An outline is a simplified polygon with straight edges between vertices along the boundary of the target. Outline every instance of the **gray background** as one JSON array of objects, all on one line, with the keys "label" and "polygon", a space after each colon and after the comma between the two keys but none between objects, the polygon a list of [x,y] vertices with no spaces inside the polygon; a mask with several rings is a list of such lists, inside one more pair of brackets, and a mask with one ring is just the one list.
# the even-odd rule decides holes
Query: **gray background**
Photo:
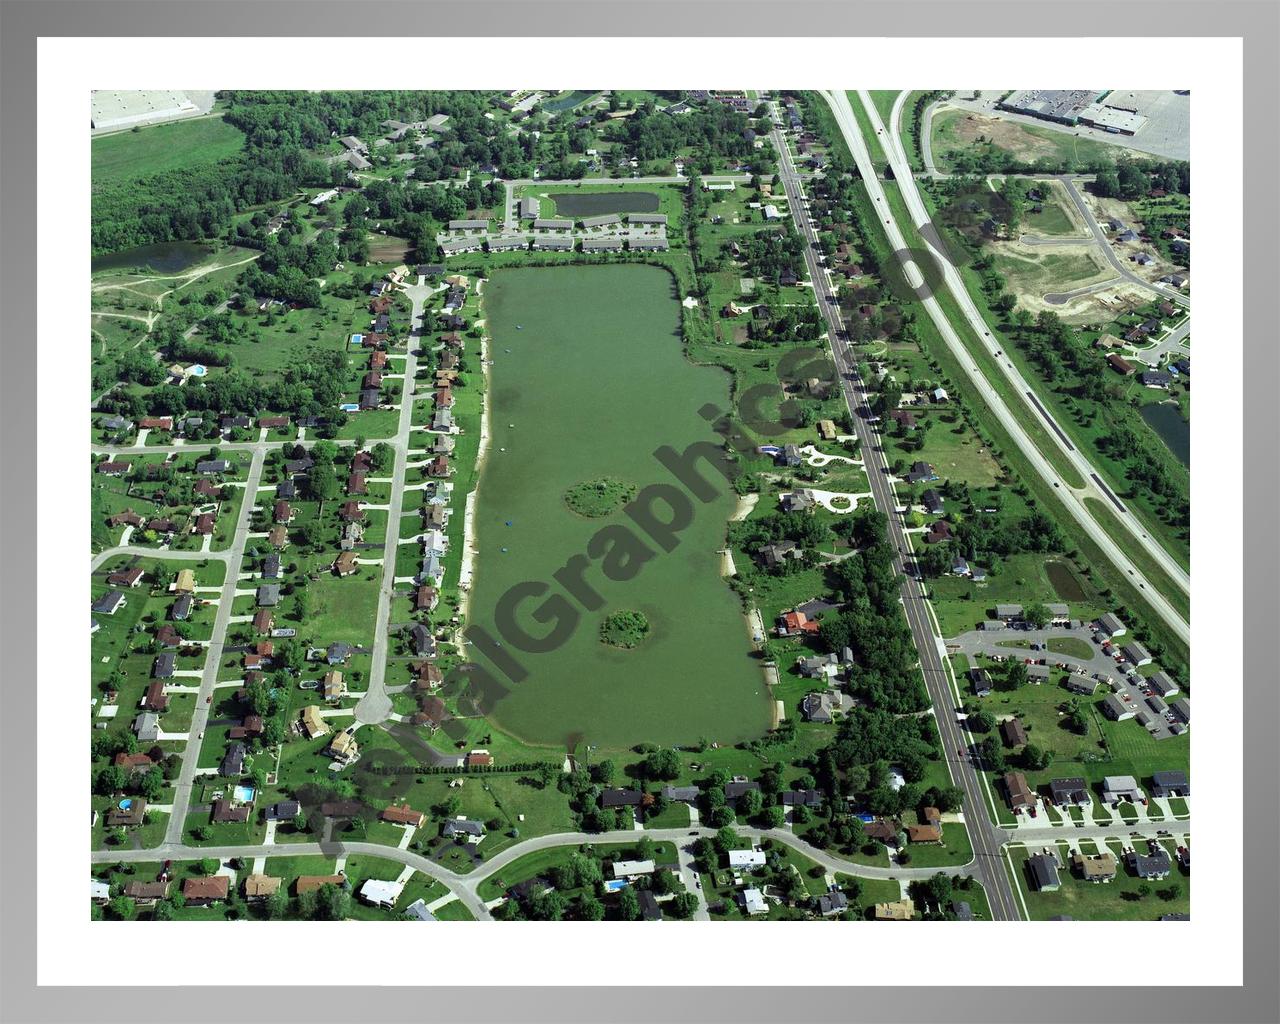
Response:
[{"label": "gray background", "polygon": [[[0,739],[5,826],[0,834],[0,1019],[8,1021],[287,1021],[297,1019],[524,1021],[777,1020],[1011,1021],[1029,1020],[1274,1022],[1280,1019],[1277,868],[1277,679],[1274,654],[1280,558],[1277,554],[1278,384],[1274,299],[1277,279],[1277,98],[1280,94],[1280,9],[1272,2],[1160,2],[881,3],[549,2],[271,2],[0,2],[0,248],[3,252],[0,435],[0,538],[4,538],[1,611],[5,690]],[[955,955],[971,963],[975,979],[1018,984],[1018,989],[819,987],[827,970],[858,981],[857,954],[839,960],[828,948],[780,949],[772,932],[743,950],[744,973],[768,970],[794,984],[771,989],[733,987],[731,977],[704,989],[482,989],[440,986],[391,992],[352,988],[35,988],[35,896],[38,885],[79,885],[80,879],[42,878],[35,862],[32,804],[36,666],[34,593],[37,543],[55,541],[37,528],[34,490],[35,342],[51,345],[64,332],[72,345],[79,331],[46,318],[37,333],[35,295],[36,38],[40,36],[413,36],[500,34],[627,35],[963,36],[1223,36],[1244,38],[1245,211],[1244,527],[1244,622],[1216,624],[1229,644],[1242,632],[1246,686],[1244,722],[1244,988],[1139,988],[1177,970],[1180,951],[1173,926],[1167,943],[1118,958],[1136,966],[1133,988],[1032,987],[1057,978],[1056,965],[1076,960],[1098,971],[1118,949],[1080,949],[1065,925],[1060,946],[1026,949],[1010,924],[958,937]],[[102,955],[118,958],[124,975],[164,978],[163,962],[113,943]],[[661,980],[661,942],[645,963],[623,966],[609,982]],[[596,74],[579,54],[566,69],[575,78]],[[226,978],[234,961],[234,940],[226,963],[210,966],[210,978]],[[1138,48],[1115,58],[1159,60],[1159,50]],[[273,977],[270,961],[254,966],[258,977]],[[430,976],[430,951],[423,945],[424,976]]]}]

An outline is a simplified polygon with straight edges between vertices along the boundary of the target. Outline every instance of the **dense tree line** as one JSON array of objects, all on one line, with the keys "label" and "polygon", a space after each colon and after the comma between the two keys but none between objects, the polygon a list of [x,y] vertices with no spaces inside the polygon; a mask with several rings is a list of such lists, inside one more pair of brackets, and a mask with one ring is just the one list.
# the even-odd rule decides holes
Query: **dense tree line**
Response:
[{"label": "dense tree line", "polygon": [[785,228],[770,228],[759,231],[738,241],[739,258],[744,261],[751,276],[760,281],[777,285],[785,271],[797,275],[803,271],[804,241],[789,222]]},{"label": "dense tree line", "polygon": [[852,693],[879,709],[897,713],[920,711],[928,706],[928,698],[917,665],[917,652],[898,599],[902,579],[894,567],[894,552],[887,536],[885,516],[874,509],[861,507],[839,523],[857,553],[840,561],[831,569],[832,585],[843,606],[839,612],[829,614],[822,622],[819,636],[826,650],[838,652],[849,646],[855,661],[850,688]]}]

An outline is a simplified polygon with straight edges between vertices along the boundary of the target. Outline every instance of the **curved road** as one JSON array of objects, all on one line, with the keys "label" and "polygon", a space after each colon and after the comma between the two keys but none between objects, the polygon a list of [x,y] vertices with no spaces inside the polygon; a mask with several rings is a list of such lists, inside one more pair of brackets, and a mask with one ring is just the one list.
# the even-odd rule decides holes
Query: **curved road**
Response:
[{"label": "curved road", "polygon": [[[964,344],[934,296],[928,296],[921,303],[977,390],[1035,470],[1058,494],[1069,513],[1086,530],[1113,563],[1130,577],[1156,612],[1184,642],[1190,642],[1188,621],[1139,572],[1114,538],[1101,529],[1084,503],[1086,496],[1107,503],[1107,495],[1091,481],[1092,468],[1078,451],[1067,451],[1058,438],[1053,441],[1084,478],[1085,486],[1076,490],[1065,485],[1001,397],[974,364]],[[870,197],[884,218],[884,229],[894,250],[908,250],[907,240],[894,219],[873,162],[846,95],[841,92],[823,92],[857,164]],[[916,226],[929,221],[901,146],[891,138],[884,147]],[[996,344],[967,292],[956,268],[937,254],[947,286],[959,304],[971,329],[994,350]],[[1183,589],[1189,590],[1189,575],[1128,516],[1121,519],[1133,537]],[[1002,372],[1019,394],[1025,395],[1032,390],[1008,362],[999,361]],[[873,125],[883,137],[884,130],[870,97],[864,93],[861,98]],[[1027,405],[1034,417],[1044,415],[1031,404]],[[924,243],[936,253],[927,239]]]},{"label": "curved road", "polygon": [[[337,857],[355,854],[380,857],[410,867],[448,886],[479,921],[492,917],[478,893],[480,884],[523,856],[542,850],[587,844],[635,843],[642,835],[656,842],[669,841],[681,845],[684,840],[714,836],[717,831],[703,826],[684,829],[619,830],[600,833],[570,832],[531,838],[507,848],[472,872],[461,875],[415,852],[375,843],[343,841],[262,845],[190,846],[170,839],[155,848],[121,850],[109,849],[92,851],[92,863],[104,863],[173,860],[196,860],[206,857],[243,858],[316,855]],[[880,880],[911,880],[928,878],[940,872],[949,875],[967,874],[971,865],[939,868],[888,868],[858,864],[812,846],[787,831],[737,827],[735,832],[756,841],[767,838],[798,850],[830,872]]]}]

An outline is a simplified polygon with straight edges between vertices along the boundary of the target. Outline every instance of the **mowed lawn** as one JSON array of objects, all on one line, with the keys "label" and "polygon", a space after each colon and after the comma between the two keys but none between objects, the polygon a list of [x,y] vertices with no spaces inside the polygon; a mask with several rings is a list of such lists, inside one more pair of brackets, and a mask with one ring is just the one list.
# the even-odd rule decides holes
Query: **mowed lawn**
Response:
[{"label": "mowed lawn", "polygon": [[92,180],[95,185],[116,184],[202,164],[211,163],[236,154],[242,149],[244,136],[241,131],[216,116],[149,127],[137,132],[128,131],[94,139],[91,146]]},{"label": "mowed lawn", "polygon": [[[653,454],[663,444],[682,452],[692,442],[716,440],[697,410],[707,403],[728,408],[729,376],[719,368],[695,366],[684,357],[678,332],[679,308],[668,273],[651,265],[498,270],[486,288],[487,318],[492,335],[492,444],[481,476],[476,514],[479,553],[471,620],[494,634],[495,609],[504,592],[521,581],[546,581],[546,595],[522,602],[516,618],[531,634],[542,637],[552,623],[532,619],[546,597],[565,592],[552,576],[573,555],[586,554],[589,540],[607,524],[639,531],[621,511],[592,520],[569,511],[562,496],[574,484],[607,476],[642,487],[676,482]],[[735,499],[723,477],[701,462],[719,493],[705,505],[693,499],[692,519],[671,554],[645,543],[652,556],[632,580],[609,581],[600,570],[600,555],[590,557],[585,577],[604,601],[590,612],[566,596],[563,614],[578,617],[571,635],[548,653],[526,654],[507,637],[503,647],[521,662],[529,676],[499,700],[492,718],[524,741],[561,748],[585,743],[616,750],[642,742],[693,744],[700,738],[728,744],[763,733],[772,717],[760,665],[750,657],[749,634],[739,602],[720,576],[720,550]],[[611,649],[597,639],[601,619],[619,609],[640,610],[652,625],[648,638],[632,650]],[[670,511],[658,502],[654,513],[665,520]]]}]

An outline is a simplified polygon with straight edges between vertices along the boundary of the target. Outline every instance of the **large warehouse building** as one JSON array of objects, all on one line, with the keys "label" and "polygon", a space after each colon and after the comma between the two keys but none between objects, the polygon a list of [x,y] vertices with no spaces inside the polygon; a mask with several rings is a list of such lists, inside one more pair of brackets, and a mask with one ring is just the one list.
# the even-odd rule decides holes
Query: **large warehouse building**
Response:
[{"label": "large warehouse building", "polygon": [[91,96],[91,132],[95,134],[124,130],[138,126],[157,124],[199,115],[208,111],[212,105],[213,92],[196,93],[168,90],[115,91],[105,90],[94,90]]},{"label": "large warehouse building", "polygon": [[1107,90],[1018,90],[1006,97],[998,106],[1002,109],[1073,126],[1079,122],[1082,112],[1096,104],[1106,95]]}]

